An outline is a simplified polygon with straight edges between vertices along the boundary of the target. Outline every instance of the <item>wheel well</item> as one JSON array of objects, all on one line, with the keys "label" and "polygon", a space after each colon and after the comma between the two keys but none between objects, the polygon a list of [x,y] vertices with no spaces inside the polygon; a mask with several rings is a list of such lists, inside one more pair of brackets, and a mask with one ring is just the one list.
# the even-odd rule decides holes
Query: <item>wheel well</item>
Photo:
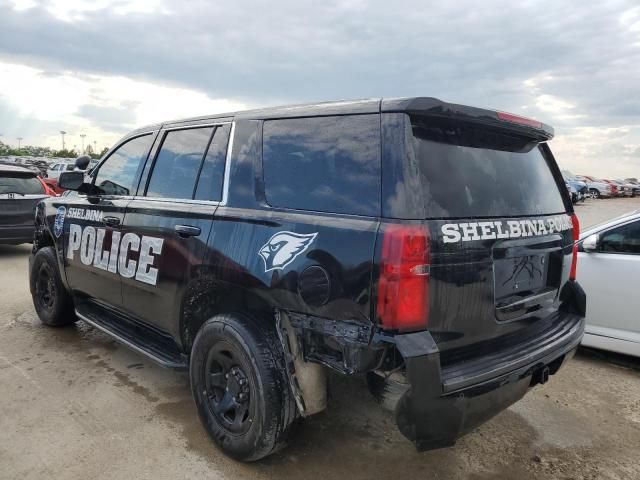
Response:
[{"label": "wheel well", "polygon": [[270,319],[275,323],[273,311],[265,300],[255,293],[237,285],[230,284],[209,279],[200,279],[188,287],[182,303],[180,319],[180,338],[183,350],[187,355],[191,350],[195,338],[203,323],[214,316],[223,313],[242,313],[254,316],[259,315]]},{"label": "wheel well", "polygon": [[48,231],[44,230],[36,230],[36,233],[34,237],[33,250],[34,253],[44,247],[50,246],[53,247],[56,245],[51,235]]}]

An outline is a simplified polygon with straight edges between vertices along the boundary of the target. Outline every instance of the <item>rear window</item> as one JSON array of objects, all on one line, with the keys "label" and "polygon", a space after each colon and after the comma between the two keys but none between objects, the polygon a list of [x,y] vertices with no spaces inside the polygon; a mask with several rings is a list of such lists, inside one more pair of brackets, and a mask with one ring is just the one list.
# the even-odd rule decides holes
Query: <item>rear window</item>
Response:
[{"label": "rear window", "polygon": [[200,167],[214,127],[212,127],[167,131],[161,148],[153,167],[146,195],[152,197],[158,197],[182,199],[192,199]]},{"label": "rear window", "polygon": [[371,216],[380,216],[380,119],[378,115],[356,115],[277,120],[265,121],[263,133],[263,164],[266,200],[272,206],[306,210]]},{"label": "rear window", "polygon": [[412,139],[409,149],[410,160],[415,162],[425,204],[427,216],[431,218],[452,217],[522,216],[560,213],[565,211],[565,205],[549,166],[538,145],[519,137],[459,125],[428,125],[414,119],[412,123]]},{"label": "rear window", "polygon": [[23,175],[17,175],[4,173],[0,173],[0,194],[7,194],[12,193],[24,195],[35,194],[43,194],[45,189],[37,178],[33,176]]}]

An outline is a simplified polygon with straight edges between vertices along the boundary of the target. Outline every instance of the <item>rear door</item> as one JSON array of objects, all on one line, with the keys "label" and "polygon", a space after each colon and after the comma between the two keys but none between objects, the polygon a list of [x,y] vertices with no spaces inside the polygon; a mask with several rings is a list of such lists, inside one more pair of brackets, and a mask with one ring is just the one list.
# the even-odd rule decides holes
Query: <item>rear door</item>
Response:
[{"label": "rear door", "polygon": [[121,275],[127,270],[128,251],[129,247],[123,240],[122,226],[124,222],[125,208],[131,199],[155,136],[155,132],[149,132],[126,140],[113,151],[93,174],[92,181],[99,191],[97,195],[65,195],[65,205],[58,209],[58,216],[64,224],[63,237],[66,266],[65,270],[68,283],[76,296],[116,306],[122,304],[121,285]]},{"label": "rear door", "polygon": [[[570,273],[572,246],[572,209],[562,177],[547,146],[508,130],[489,129],[455,120],[424,118],[399,114],[389,114],[383,119],[388,157],[383,189],[383,217],[422,219],[429,230],[431,239],[430,300],[429,330],[434,334],[442,350],[484,341],[519,331],[549,317],[558,310],[561,290]],[[405,139],[404,148],[392,142],[398,136]]]},{"label": "rear door", "polygon": [[0,168],[0,240],[25,240],[33,236],[35,207],[39,201],[47,197],[42,184],[33,173],[12,168],[4,170]]},{"label": "rear door", "polygon": [[137,196],[128,205],[122,236],[129,242],[131,267],[123,276],[123,305],[128,314],[164,331],[177,335],[180,300],[202,262],[215,211],[222,198],[226,153],[231,124],[227,122],[202,126],[170,128],[162,131],[160,135],[161,141],[149,169],[148,179],[144,179]]}]

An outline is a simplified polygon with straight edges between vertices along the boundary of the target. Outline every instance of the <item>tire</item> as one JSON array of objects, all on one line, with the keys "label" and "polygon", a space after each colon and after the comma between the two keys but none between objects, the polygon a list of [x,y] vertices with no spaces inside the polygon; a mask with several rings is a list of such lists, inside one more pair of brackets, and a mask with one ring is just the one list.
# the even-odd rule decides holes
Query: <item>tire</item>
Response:
[{"label": "tire", "polygon": [[288,434],[297,414],[297,410],[286,374],[284,354],[274,326],[270,322],[238,315],[218,315],[205,323],[198,332],[192,349],[190,363],[190,380],[192,392],[203,425],[214,442],[229,456],[240,461],[254,461],[265,457],[283,447]]},{"label": "tire", "polygon": [[54,249],[53,247],[44,247],[37,251],[31,263],[30,276],[30,288],[35,309],[42,323],[48,326],[62,326],[74,323],[77,319],[71,297],[62,282]]},{"label": "tire", "polygon": [[590,193],[592,198],[600,198],[600,192],[596,189],[590,189]]}]

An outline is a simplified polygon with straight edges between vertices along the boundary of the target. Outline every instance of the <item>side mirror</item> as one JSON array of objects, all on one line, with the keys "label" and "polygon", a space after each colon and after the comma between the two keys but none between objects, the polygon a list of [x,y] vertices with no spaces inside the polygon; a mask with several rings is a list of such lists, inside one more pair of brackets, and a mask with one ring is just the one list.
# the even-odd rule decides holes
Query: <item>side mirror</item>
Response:
[{"label": "side mirror", "polygon": [[91,158],[87,155],[82,155],[76,159],[75,166],[77,169],[85,171],[89,165]]},{"label": "side mirror", "polygon": [[596,252],[598,249],[599,243],[598,234],[592,234],[584,239],[582,242],[582,246],[584,251],[587,252]]},{"label": "side mirror", "polygon": [[58,186],[63,189],[68,190],[80,191],[85,184],[84,181],[84,172],[74,171],[69,171],[67,172],[62,172],[58,179]]}]

